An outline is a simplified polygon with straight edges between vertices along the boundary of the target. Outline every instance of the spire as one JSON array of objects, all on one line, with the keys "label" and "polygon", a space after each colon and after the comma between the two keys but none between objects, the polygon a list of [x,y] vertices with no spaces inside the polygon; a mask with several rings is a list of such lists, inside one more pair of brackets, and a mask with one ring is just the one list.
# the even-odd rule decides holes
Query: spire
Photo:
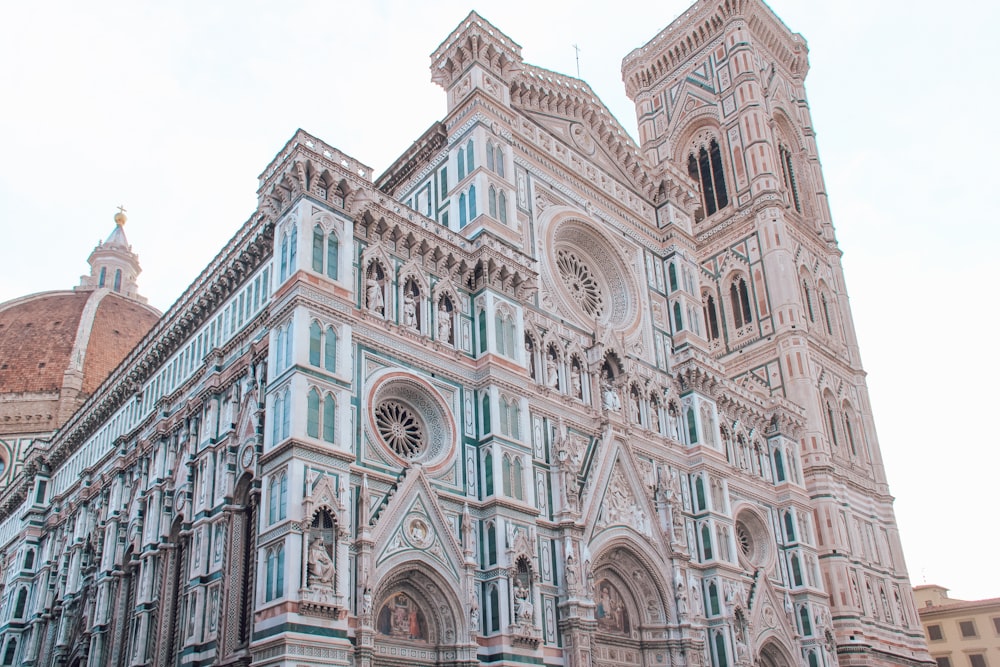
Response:
[{"label": "spire", "polygon": [[137,255],[132,250],[124,231],[124,226],[127,221],[124,206],[119,206],[118,211],[114,216],[115,227],[104,242],[99,242],[88,258],[91,269],[90,276],[82,276],[78,290],[107,289],[142,303],[146,303],[146,299],[138,294],[136,279],[141,271]]},{"label": "spire", "polygon": [[513,76],[524,67],[520,47],[498,29],[473,11],[468,15],[431,56],[431,68],[432,80],[442,86],[448,93],[448,108],[450,112],[474,90],[481,90],[504,104],[509,104],[509,88]]}]

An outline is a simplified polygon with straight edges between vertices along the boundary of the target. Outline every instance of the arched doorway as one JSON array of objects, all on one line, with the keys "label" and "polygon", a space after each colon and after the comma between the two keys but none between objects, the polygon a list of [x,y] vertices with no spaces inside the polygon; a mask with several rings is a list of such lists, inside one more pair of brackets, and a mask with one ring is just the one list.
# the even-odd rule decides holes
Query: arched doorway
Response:
[{"label": "arched doorway", "polygon": [[475,645],[470,643],[468,627],[454,590],[438,573],[429,571],[421,563],[398,568],[382,579],[372,598],[371,624],[374,637],[374,665],[381,667],[406,667],[438,665],[452,665],[475,660]]},{"label": "arched doorway", "polygon": [[606,550],[596,561],[593,571],[592,595],[595,603],[594,667],[648,666],[662,664],[663,645],[651,645],[650,636],[663,636],[669,612],[665,600],[663,584],[654,574],[655,570],[647,560],[639,556],[639,550],[620,545]]},{"label": "arched doorway", "polygon": [[764,643],[760,651],[758,663],[761,667],[792,667],[796,663],[789,656],[787,652],[773,639]]}]

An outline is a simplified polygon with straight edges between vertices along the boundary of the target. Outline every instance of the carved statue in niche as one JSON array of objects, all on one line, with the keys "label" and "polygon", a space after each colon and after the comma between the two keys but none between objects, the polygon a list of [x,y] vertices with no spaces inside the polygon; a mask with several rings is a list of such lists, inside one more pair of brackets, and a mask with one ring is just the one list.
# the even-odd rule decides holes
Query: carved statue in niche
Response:
[{"label": "carved statue in niche", "polygon": [[609,580],[603,578],[598,584],[598,596],[595,614],[599,630],[617,634],[629,634],[630,630],[628,613],[623,600],[619,592]]},{"label": "carved statue in niche", "polygon": [[534,381],[538,381],[533,342],[531,338],[526,335],[524,340],[525,356],[527,360],[529,376]]},{"label": "carved statue in niche", "polygon": [[515,617],[517,624],[524,624],[528,625],[533,624],[533,605],[530,599],[530,588],[517,580],[514,585],[515,611]]},{"label": "carved statue in niche", "polygon": [[604,409],[613,412],[619,412],[621,409],[621,402],[617,390],[607,376],[602,376],[602,380],[601,384],[603,405]]},{"label": "carved statue in niche", "polygon": [[335,553],[335,532],[334,521],[329,513],[324,509],[317,512],[314,517],[308,535],[309,545],[307,554],[308,570],[308,578],[307,585],[310,589],[332,591],[335,586],[336,576]]},{"label": "carved statue in niche", "polygon": [[437,339],[441,342],[450,344],[452,341],[452,317],[449,308],[449,300],[444,296],[440,301],[437,316]]},{"label": "carved statue in niche", "polygon": [[583,400],[583,393],[582,376],[579,363],[576,359],[573,359],[570,368],[570,381],[572,396],[580,400]]},{"label": "carved statue in niche", "polygon": [[479,630],[480,614],[478,597],[474,592],[470,596],[470,630],[473,632],[478,632]]},{"label": "carved statue in niche", "polygon": [[532,576],[526,556],[520,556],[516,562],[516,570],[512,580],[514,603],[514,621],[517,626],[534,626],[534,608],[532,600]]},{"label": "carved statue in niche", "polygon": [[365,286],[366,306],[369,311],[377,313],[381,315],[385,315],[384,299],[382,289],[382,282],[384,278],[383,272],[378,262],[373,262],[368,269]]},{"label": "carved statue in niche", "polygon": [[558,367],[558,357],[554,350],[550,348],[546,356],[545,364],[546,378],[546,386],[552,389],[558,389],[559,384]]},{"label": "carved statue in niche", "polygon": [[419,326],[417,314],[417,305],[414,293],[410,288],[404,291],[403,310],[403,322],[404,326],[412,330],[418,330]]},{"label": "carved statue in niche", "polygon": [[676,404],[670,403],[668,407],[667,418],[668,431],[667,435],[676,441],[680,441],[679,424],[679,418],[677,412]]},{"label": "carved statue in niche", "polygon": [[334,562],[327,549],[322,536],[318,535],[312,538],[308,554],[308,558],[311,587],[332,587],[336,573]]}]

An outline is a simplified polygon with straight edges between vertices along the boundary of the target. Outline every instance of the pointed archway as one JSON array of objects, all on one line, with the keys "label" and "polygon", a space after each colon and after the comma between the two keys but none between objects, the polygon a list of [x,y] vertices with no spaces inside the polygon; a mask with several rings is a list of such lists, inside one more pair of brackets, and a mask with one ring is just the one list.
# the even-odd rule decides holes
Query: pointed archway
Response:
[{"label": "pointed archway", "polygon": [[423,562],[411,561],[396,567],[381,579],[376,589],[371,592],[372,605],[370,618],[373,647],[372,666],[377,667],[422,667],[426,666],[476,664],[476,645],[469,641],[469,629],[465,613],[453,588],[440,574]]},{"label": "pointed archway", "polygon": [[667,584],[657,573],[660,569],[641,547],[625,539],[616,539],[597,555],[586,586],[593,597],[595,626],[593,639],[595,667],[623,667],[627,665],[657,665],[666,651],[665,637],[666,624],[673,613],[668,602]]}]

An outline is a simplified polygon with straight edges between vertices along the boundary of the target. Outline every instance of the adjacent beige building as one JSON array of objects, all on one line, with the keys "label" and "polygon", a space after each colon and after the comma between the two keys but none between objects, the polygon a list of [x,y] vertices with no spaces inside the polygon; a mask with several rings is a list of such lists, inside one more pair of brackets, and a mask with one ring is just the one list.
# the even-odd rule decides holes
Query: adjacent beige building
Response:
[{"label": "adjacent beige building", "polygon": [[919,615],[927,638],[929,650],[939,667],[995,667],[1000,665],[1000,598],[969,601],[948,598],[948,589],[937,585],[915,586],[914,594],[918,607]]}]

